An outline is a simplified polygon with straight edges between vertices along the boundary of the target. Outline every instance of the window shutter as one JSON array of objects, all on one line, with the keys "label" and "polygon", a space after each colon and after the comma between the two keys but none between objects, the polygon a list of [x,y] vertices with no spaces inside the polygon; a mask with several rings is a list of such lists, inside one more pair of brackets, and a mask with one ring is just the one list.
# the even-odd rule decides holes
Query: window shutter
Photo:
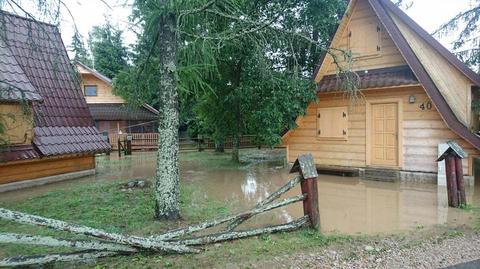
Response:
[{"label": "window shutter", "polygon": [[349,25],[348,40],[348,46],[352,53],[354,58],[360,58],[378,56],[380,55],[382,49],[381,44],[382,31],[380,26],[378,23],[366,22],[365,23],[355,24]]},{"label": "window shutter", "polygon": [[329,108],[317,108],[317,138],[321,139],[340,140],[347,140],[348,136],[348,111],[347,107],[333,107]]}]

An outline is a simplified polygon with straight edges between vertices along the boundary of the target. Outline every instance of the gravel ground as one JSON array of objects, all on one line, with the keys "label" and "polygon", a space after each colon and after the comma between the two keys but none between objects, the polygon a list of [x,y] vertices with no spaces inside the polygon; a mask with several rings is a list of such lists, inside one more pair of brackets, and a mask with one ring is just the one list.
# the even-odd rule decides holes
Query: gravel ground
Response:
[{"label": "gravel ground", "polygon": [[480,259],[480,235],[473,232],[465,234],[461,233],[447,234],[436,236],[427,240],[413,239],[403,240],[399,240],[391,238],[383,239],[377,242],[370,242],[373,244],[361,244],[355,243],[349,246],[333,246],[316,252],[306,253],[279,257],[251,266],[255,268],[442,268],[457,264]]}]

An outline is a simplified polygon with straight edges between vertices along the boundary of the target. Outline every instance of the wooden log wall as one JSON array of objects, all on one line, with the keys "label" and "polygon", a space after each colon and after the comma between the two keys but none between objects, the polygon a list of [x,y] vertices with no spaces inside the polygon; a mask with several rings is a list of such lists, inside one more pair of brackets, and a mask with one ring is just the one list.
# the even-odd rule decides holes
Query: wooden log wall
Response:
[{"label": "wooden log wall", "polygon": [[[353,167],[366,167],[366,162],[366,100],[375,100],[393,98],[401,98],[403,102],[402,107],[403,129],[403,156],[402,170],[420,172],[437,172],[437,165],[436,160],[438,152],[438,144],[451,140],[455,140],[469,153],[470,157],[463,160],[463,166],[464,174],[471,175],[472,165],[471,158],[480,155],[471,145],[459,137],[448,128],[433,105],[428,105],[430,100],[420,85],[410,87],[370,90],[364,91],[365,99],[358,105],[352,106],[342,93],[332,94],[318,94],[320,102],[310,104],[304,117],[298,119],[299,126],[288,134],[284,144],[287,145],[288,161],[292,162],[301,154],[312,152],[317,165],[323,165]],[[349,106],[348,125],[348,139],[344,141],[318,140],[316,133],[316,108],[321,107]],[[413,104],[409,104],[409,95],[414,95],[417,101]],[[424,109],[420,108],[423,104]]]},{"label": "wooden log wall", "polygon": [[20,161],[15,163],[3,164],[0,165],[0,184],[9,183],[19,181],[39,178],[74,172],[92,169],[95,169],[95,156],[75,156],[72,157],[37,159],[32,161]]}]

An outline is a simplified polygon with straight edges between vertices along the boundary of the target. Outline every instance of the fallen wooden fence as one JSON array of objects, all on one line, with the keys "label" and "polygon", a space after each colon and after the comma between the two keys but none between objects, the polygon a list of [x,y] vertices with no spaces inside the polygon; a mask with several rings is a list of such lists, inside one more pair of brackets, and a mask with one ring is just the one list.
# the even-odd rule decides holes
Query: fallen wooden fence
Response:
[{"label": "fallen wooden fence", "polygon": [[[0,208],[0,218],[18,223],[46,227],[51,229],[96,238],[92,240],[68,239],[60,239],[48,236],[44,236],[8,233],[0,233],[0,243],[38,245],[53,247],[69,247],[81,250],[76,252],[66,253],[12,257],[0,260],[0,267],[6,267],[38,265],[56,262],[68,262],[119,255],[126,255],[139,252],[151,253],[158,252],[183,254],[184,253],[197,253],[201,250],[195,247],[197,246],[249,237],[269,233],[292,231],[308,225],[317,229],[321,226],[318,207],[317,184],[317,173],[312,155],[308,154],[299,157],[292,168],[291,173],[299,174],[251,209],[244,212],[186,227],[171,230],[159,235],[147,237],[132,236],[108,232],[100,229],[69,223],[62,221]],[[296,220],[284,224],[253,229],[236,231],[235,229],[245,221],[257,215],[295,203],[303,201],[304,216]],[[283,194],[294,188],[300,183],[302,193],[276,202]],[[193,234],[225,224],[223,231],[198,236]]]}]

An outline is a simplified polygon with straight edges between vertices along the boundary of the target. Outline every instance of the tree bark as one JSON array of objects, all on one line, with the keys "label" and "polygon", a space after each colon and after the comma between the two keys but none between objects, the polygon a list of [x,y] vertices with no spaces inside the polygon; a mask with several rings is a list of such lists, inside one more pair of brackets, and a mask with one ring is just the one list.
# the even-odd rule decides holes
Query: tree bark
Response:
[{"label": "tree bark", "polygon": [[198,237],[185,239],[176,241],[182,244],[191,246],[215,243],[230,240],[232,240],[264,234],[292,231],[298,229],[309,223],[309,216],[304,216],[291,222],[279,225],[262,228],[251,230],[241,231],[225,232],[209,235],[202,236]]},{"label": "tree bark", "polygon": [[224,218],[211,221],[208,221],[195,225],[169,231],[163,234],[158,236],[152,237],[153,240],[160,240],[160,241],[173,239],[174,238],[190,234],[213,227],[217,226],[230,221],[235,221],[240,220],[244,221],[258,214],[261,214],[272,210],[281,207],[301,201],[305,200],[306,196],[302,194],[302,195],[295,196],[287,198],[277,203],[273,203],[269,205],[264,205],[263,207],[255,208],[251,210],[234,215],[229,216]]},{"label": "tree bark", "polygon": [[82,235],[90,236],[106,240],[110,240],[118,244],[128,245],[137,248],[141,248],[156,251],[160,251],[176,253],[194,253],[199,251],[194,249],[193,249],[170,242],[156,241],[147,238],[111,233],[98,229],[80,225],[72,224],[63,221],[41,217],[20,212],[12,211],[4,208],[0,208],[0,219],[10,220],[18,223],[41,226],[50,228],[56,230],[64,231]]},{"label": "tree bark", "polygon": [[7,243],[18,244],[39,245],[55,247],[67,247],[78,248],[87,250],[106,251],[122,252],[129,253],[138,252],[138,249],[125,245],[99,241],[87,240],[59,239],[48,236],[27,235],[23,234],[5,233],[0,233],[0,243],[4,244]]},{"label": "tree bark", "polygon": [[159,94],[160,98],[159,133],[155,189],[155,218],[160,220],[165,219],[171,220],[180,218],[179,201],[179,168],[178,163],[179,141],[178,133],[179,123],[178,96],[176,81],[176,34],[174,30],[176,23],[176,15],[168,13],[161,16],[159,27],[159,40],[158,45],[160,53],[160,85]]},{"label": "tree bark", "polygon": [[106,251],[83,251],[79,252],[70,253],[50,254],[45,255],[25,256],[19,256],[6,258],[0,261],[0,267],[19,267],[35,265],[35,266],[53,263],[56,262],[69,262],[90,260],[99,258],[103,257],[114,256],[120,255],[118,252]]}]

